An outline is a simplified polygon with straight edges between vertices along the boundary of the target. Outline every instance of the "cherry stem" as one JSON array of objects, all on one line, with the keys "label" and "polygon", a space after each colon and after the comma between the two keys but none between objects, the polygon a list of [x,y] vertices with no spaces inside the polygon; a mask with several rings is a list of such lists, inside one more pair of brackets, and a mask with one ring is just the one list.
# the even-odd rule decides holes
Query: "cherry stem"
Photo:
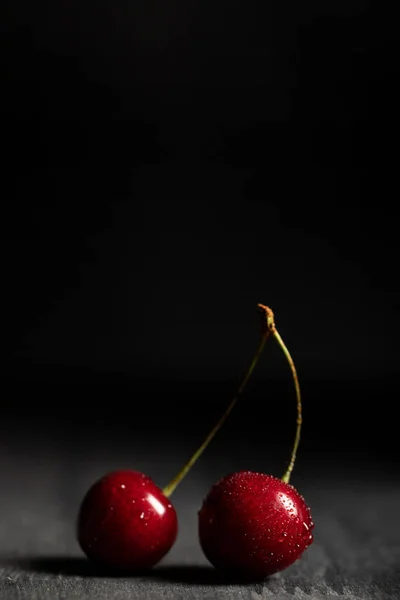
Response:
[{"label": "cherry stem", "polygon": [[[252,361],[233,399],[220,419],[201,445],[192,456],[186,464],[177,475],[163,490],[164,496],[170,497],[180,483],[203,453],[209,444],[221,428],[224,423],[233,409],[245,387],[256,365],[263,350],[265,343],[269,336],[273,332],[263,318],[262,325],[262,336]],[[258,305],[262,311],[265,318],[265,307]]]},{"label": "cherry stem", "polygon": [[282,478],[285,483],[289,483],[291,475],[293,470],[300,441],[302,421],[302,406],[300,388],[297,372],[292,358],[275,325],[274,313],[269,307],[259,304],[258,307],[262,310],[264,310],[267,317],[267,326],[269,331],[275,338],[283,352],[288,362],[292,372],[293,380],[296,394],[297,406],[297,424],[295,438],[292,450],[290,461],[286,471]]}]

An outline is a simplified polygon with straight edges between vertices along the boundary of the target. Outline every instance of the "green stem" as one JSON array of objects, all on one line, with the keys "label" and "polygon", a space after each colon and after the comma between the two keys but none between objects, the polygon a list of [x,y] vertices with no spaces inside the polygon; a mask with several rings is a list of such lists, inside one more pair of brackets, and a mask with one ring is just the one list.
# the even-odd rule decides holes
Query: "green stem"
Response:
[{"label": "green stem", "polygon": [[297,406],[297,424],[295,438],[292,450],[290,461],[286,471],[282,478],[284,482],[289,483],[290,479],[295,463],[298,449],[300,441],[302,421],[302,405],[299,381],[294,363],[289,351],[276,328],[273,311],[270,308],[263,305],[258,305],[260,309],[264,310],[267,315],[267,325],[270,332],[275,338],[283,352],[288,362],[291,369],[296,394]]},{"label": "green stem", "polygon": [[[241,384],[238,389],[235,396],[218,422],[206,438],[200,447],[196,451],[185,465],[176,476],[163,490],[165,496],[170,497],[175,490],[205,450],[222,426],[228,417],[237,402],[240,395],[243,391],[254,369],[263,350],[266,341],[271,333],[268,327],[265,326],[265,321],[263,321],[262,336],[254,356]],[[264,308],[262,308],[262,312],[264,312]]]}]

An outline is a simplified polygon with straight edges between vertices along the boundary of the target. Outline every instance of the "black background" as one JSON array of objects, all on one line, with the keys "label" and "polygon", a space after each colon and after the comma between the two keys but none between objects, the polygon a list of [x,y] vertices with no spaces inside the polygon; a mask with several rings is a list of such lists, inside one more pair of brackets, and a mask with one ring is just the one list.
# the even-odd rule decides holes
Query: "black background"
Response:
[{"label": "black background", "polygon": [[[305,422],[300,460],[318,472],[324,462],[340,472],[361,473],[360,459],[369,471],[389,469],[398,456],[395,414],[399,357],[397,226],[399,132],[395,16],[367,2],[296,2],[261,3],[65,2],[3,4],[2,30],[2,161],[1,248],[3,378],[1,399],[3,442],[27,452],[64,440],[72,452],[77,437],[136,466],[145,457],[166,462],[165,480],[196,446],[227,404],[250,360],[260,335],[256,303],[268,304],[275,310],[277,325],[296,362],[303,392]],[[210,466],[222,455],[231,468],[283,469],[294,430],[295,404],[289,369],[274,342],[269,341],[254,377],[234,414],[203,460]]]}]

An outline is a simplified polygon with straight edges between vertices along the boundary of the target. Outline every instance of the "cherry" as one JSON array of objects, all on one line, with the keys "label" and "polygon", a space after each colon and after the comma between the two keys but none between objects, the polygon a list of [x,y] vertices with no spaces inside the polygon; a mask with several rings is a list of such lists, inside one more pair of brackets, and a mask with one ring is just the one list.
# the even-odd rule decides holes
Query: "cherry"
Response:
[{"label": "cherry", "polygon": [[312,530],[314,526],[309,509],[303,498],[292,486],[273,476],[249,471],[243,471],[228,475],[213,486],[205,500],[199,514],[199,537],[201,546],[206,557],[215,567],[229,574],[253,580],[262,579],[284,569],[297,560],[313,540]]},{"label": "cherry", "polygon": [[[274,314],[270,308],[260,304],[258,306],[263,316],[263,334],[257,351],[238,393],[217,425],[188,465],[195,461],[219,429],[236,402],[258,360],[266,340],[270,334],[276,339],[290,366],[295,387],[297,403],[297,425],[294,444],[288,468],[281,480],[270,475],[245,471],[228,475],[215,484],[205,499],[199,514],[198,528],[200,544],[206,557],[217,568],[241,577],[255,579],[262,579],[284,569],[296,561],[313,541],[311,513],[303,498],[289,482],[294,466],[300,439],[302,420],[302,406],[299,382],[294,362],[275,325]],[[186,474],[184,469],[176,479],[177,483]]]},{"label": "cherry", "polygon": [[298,450],[302,420],[302,409],[299,382],[293,361],[275,326],[274,315],[270,308],[260,304],[263,321],[262,336],[253,359],[236,395],[221,418],[202,444],[173,480],[162,490],[145,474],[134,471],[117,471],[104,476],[92,485],[81,504],[78,518],[77,535],[80,546],[89,558],[104,566],[126,571],[147,569],[158,563],[173,546],[178,532],[177,516],[169,498],[222,426],[235,405],[257,363],[267,339],[271,335],[277,340],[291,367],[297,398],[297,429],[289,466],[281,481],[270,475],[247,471],[231,474],[215,484],[204,501],[199,514],[199,533],[200,543],[207,558],[217,568],[249,578],[263,578],[284,569],[298,559],[313,540],[311,514],[303,498],[289,482]]},{"label": "cherry", "polygon": [[177,516],[174,508],[162,490],[146,475],[136,471],[122,470],[109,473],[94,483],[83,499],[78,516],[77,535],[80,546],[87,556],[93,561],[108,568],[126,571],[140,570],[150,568],[160,561],[174,544],[178,530]]}]

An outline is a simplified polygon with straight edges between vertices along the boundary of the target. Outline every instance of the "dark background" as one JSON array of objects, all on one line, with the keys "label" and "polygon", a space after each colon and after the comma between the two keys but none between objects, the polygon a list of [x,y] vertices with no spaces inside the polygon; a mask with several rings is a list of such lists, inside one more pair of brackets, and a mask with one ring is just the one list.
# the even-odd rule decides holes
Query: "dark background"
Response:
[{"label": "dark background", "polygon": [[[39,457],[46,464],[55,448],[97,462],[98,473],[117,466],[150,467],[160,461],[164,466],[163,485],[198,444],[229,401],[256,348],[259,332],[256,304],[261,301],[275,310],[278,329],[294,356],[303,390],[304,429],[297,473],[317,475],[324,469],[356,477],[392,471],[399,454],[395,414],[399,349],[397,237],[399,106],[396,20],[387,10],[364,1],[258,3],[254,2],[59,2],[5,3],[2,10],[2,105],[1,256],[3,378],[1,398],[3,455]],[[197,469],[213,479],[228,470],[250,468],[279,473],[287,460],[295,423],[295,400],[288,368],[274,341],[270,341],[243,399]]]}]

